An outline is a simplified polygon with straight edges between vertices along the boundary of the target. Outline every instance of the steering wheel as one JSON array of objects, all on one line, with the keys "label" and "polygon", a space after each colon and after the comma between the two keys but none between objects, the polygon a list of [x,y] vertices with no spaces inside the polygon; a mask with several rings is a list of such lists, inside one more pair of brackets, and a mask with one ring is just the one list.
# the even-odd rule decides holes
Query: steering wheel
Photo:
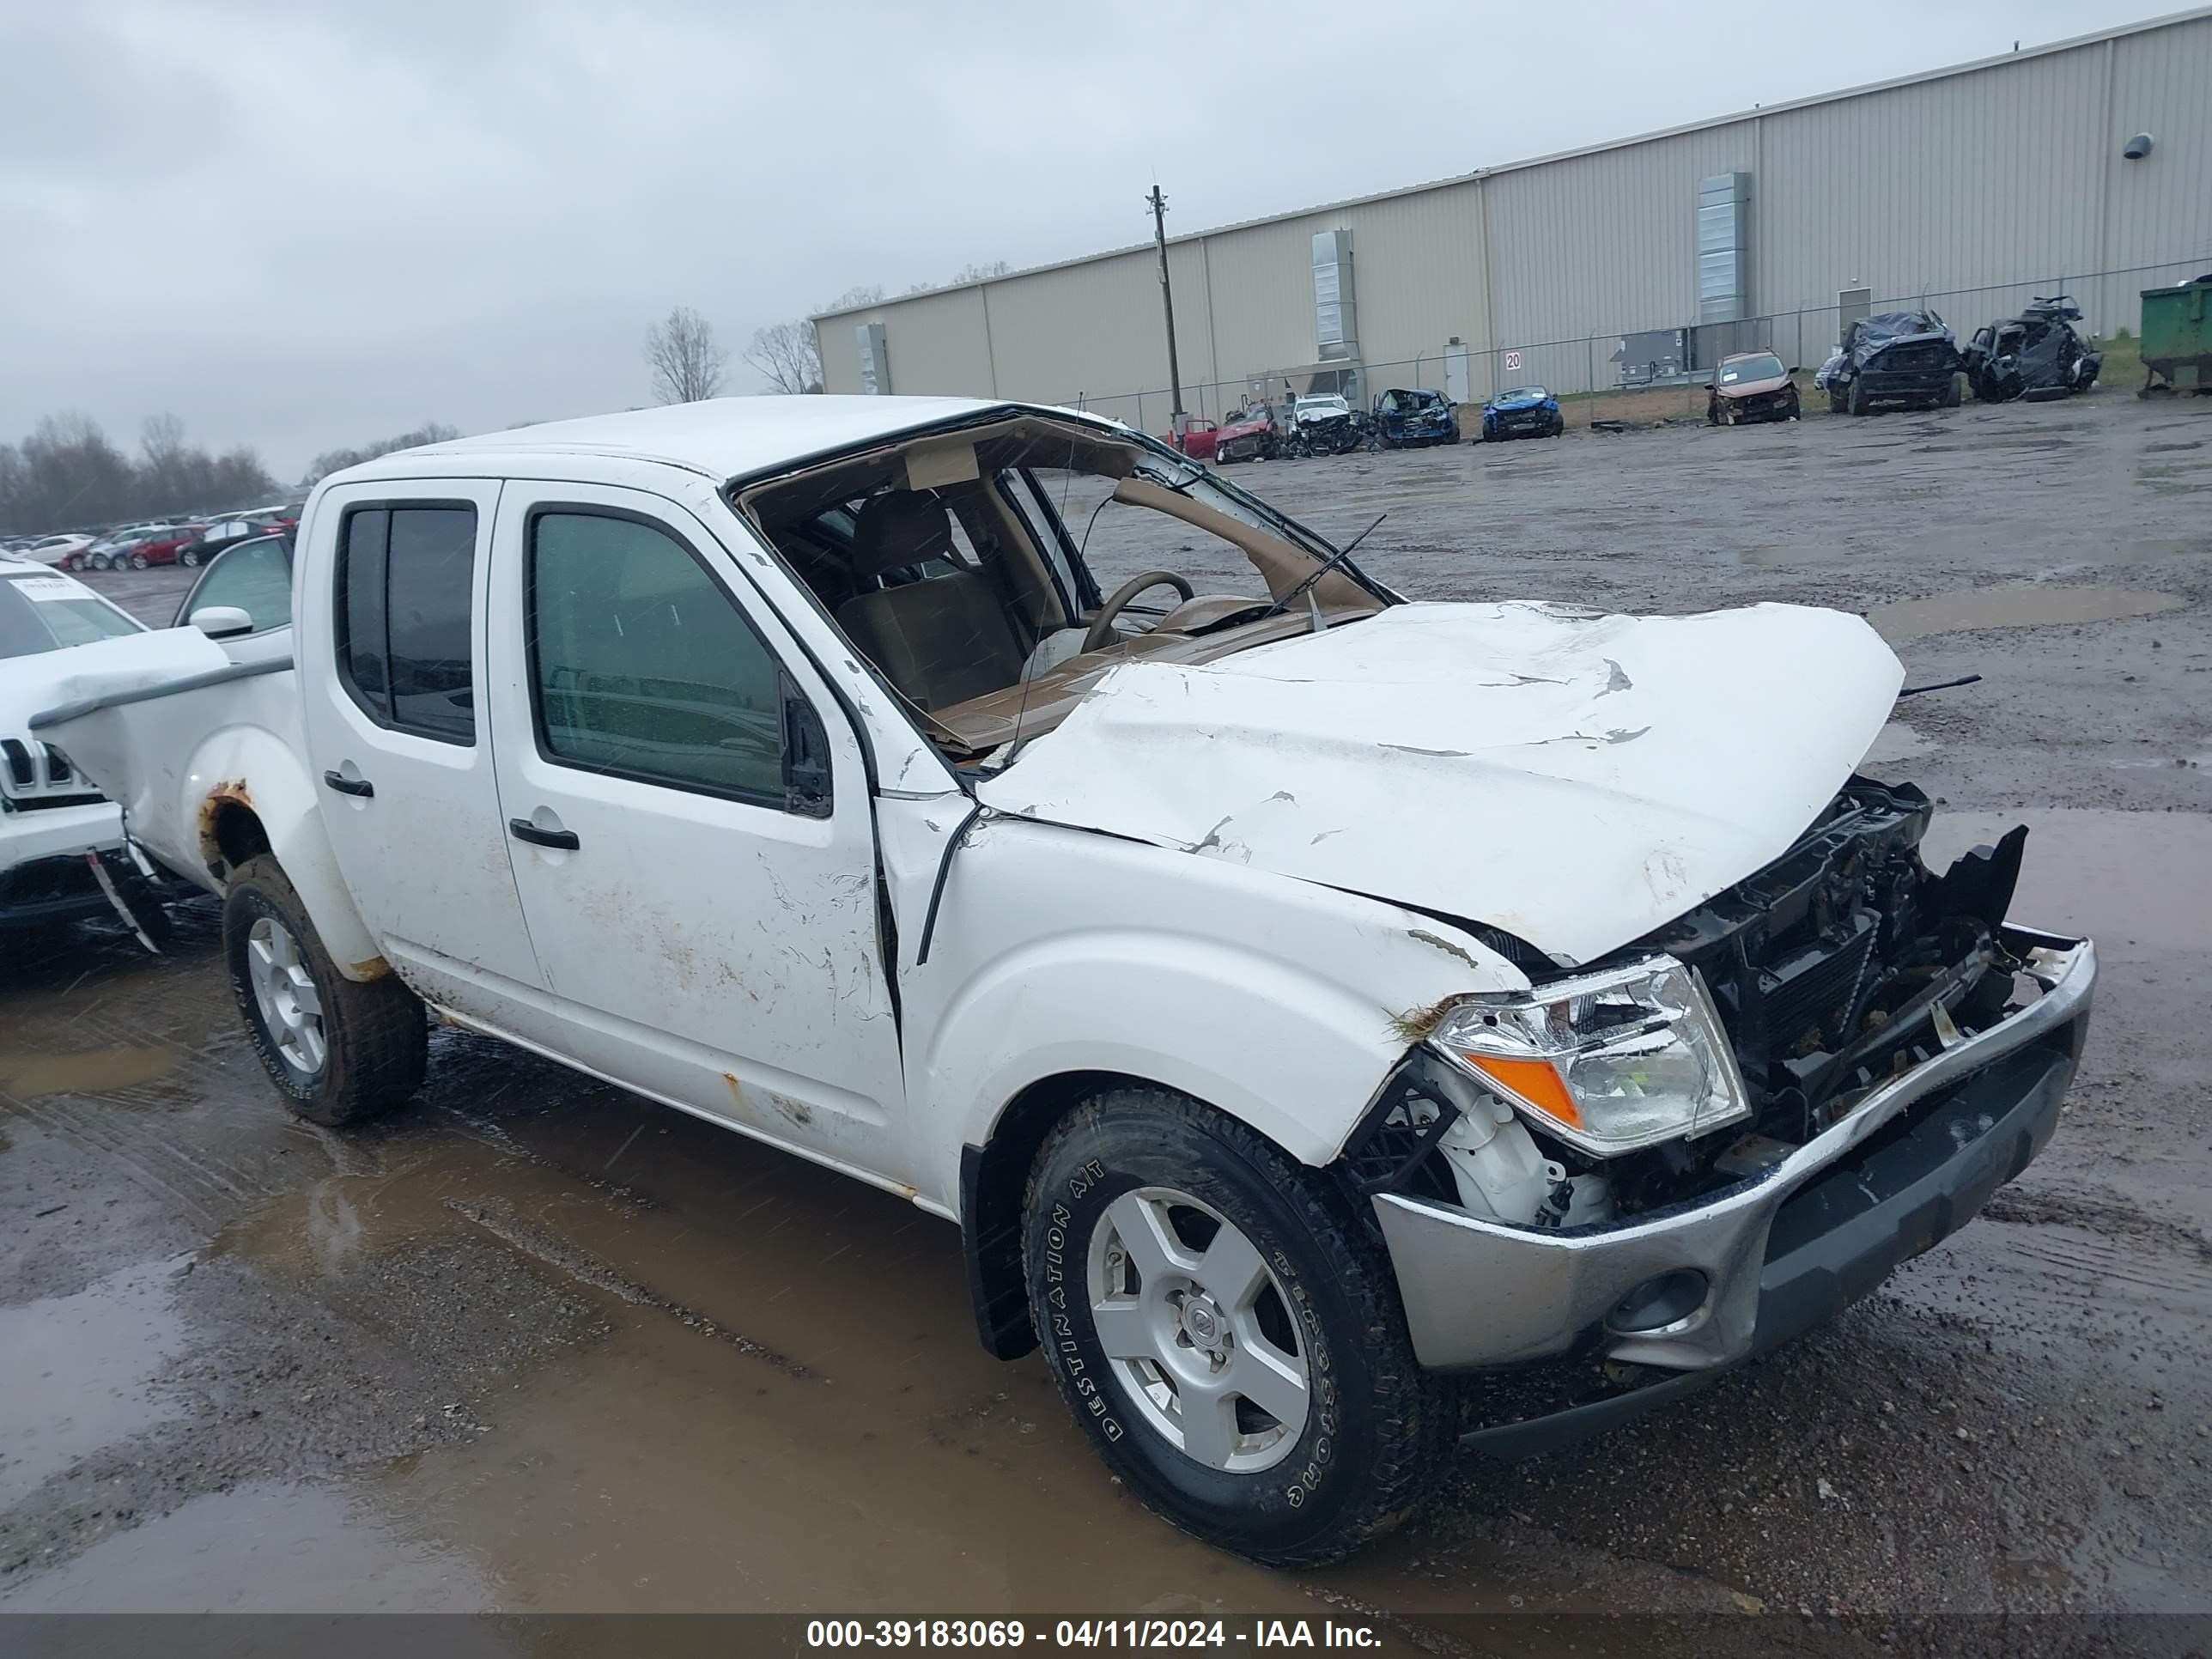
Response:
[{"label": "steering wheel", "polygon": [[1192,599],[1194,591],[1190,582],[1182,575],[1162,570],[1146,571],[1125,582],[1109,597],[1086,633],[1079,651],[1087,653],[1101,649],[1112,637],[1112,624],[1135,598],[1155,586],[1166,585],[1176,590],[1183,602]]}]

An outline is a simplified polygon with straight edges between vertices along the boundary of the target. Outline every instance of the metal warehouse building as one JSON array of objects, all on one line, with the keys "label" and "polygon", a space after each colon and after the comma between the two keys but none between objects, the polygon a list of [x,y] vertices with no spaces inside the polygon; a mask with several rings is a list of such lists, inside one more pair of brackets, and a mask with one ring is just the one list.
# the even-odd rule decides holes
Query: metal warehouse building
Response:
[{"label": "metal warehouse building", "polygon": [[[1405,384],[1444,387],[1461,401],[1533,380],[1570,392],[1691,378],[1728,350],[1766,344],[1811,370],[1850,315],[1925,300],[1964,336],[2039,293],[2070,290],[2100,331],[2135,327],[2138,290],[2212,268],[2212,6],[2039,48],[1169,240],[1168,254],[1185,407],[1213,416],[1255,395],[1342,387],[1358,396]],[[1169,427],[1168,370],[1155,248],[1149,244],[816,317],[826,391],[1001,396],[1090,406],[1159,433]]]}]

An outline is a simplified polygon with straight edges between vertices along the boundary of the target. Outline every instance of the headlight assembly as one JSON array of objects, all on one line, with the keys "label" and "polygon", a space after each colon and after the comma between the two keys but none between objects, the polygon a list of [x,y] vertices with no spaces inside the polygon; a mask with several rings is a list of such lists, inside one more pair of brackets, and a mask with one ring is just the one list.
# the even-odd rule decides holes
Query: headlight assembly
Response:
[{"label": "headlight assembly", "polygon": [[1721,1023],[1701,981],[1693,970],[1662,954],[1617,969],[1534,988],[1527,993],[1479,994],[1454,1006],[1428,1038],[1431,1046],[1528,1116],[1534,1125],[1584,1151],[1606,1157],[1674,1139],[1698,1135],[1749,1115],[1750,1104]]}]

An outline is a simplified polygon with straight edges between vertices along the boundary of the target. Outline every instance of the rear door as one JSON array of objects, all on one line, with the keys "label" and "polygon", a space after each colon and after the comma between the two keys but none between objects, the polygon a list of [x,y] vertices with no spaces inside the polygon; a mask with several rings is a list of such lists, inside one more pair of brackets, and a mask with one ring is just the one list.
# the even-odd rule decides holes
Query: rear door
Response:
[{"label": "rear door", "polygon": [[491,702],[501,796],[524,909],[573,1059],[703,1114],[883,1179],[905,1176],[900,1048],[878,945],[878,894],[870,793],[859,741],[809,662],[723,545],[694,514],[657,495],[617,488],[511,481],[501,501],[494,562]]},{"label": "rear door", "polygon": [[[318,510],[313,582],[296,609],[309,762],[322,793],[323,821],[363,920],[386,957],[432,998],[500,1023],[505,998],[540,983],[509,861],[494,769],[491,729],[478,714],[488,551],[501,485],[493,481],[441,479],[416,487],[378,483],[334,488]],[[335,521],[335,544],[321,540]]]}]

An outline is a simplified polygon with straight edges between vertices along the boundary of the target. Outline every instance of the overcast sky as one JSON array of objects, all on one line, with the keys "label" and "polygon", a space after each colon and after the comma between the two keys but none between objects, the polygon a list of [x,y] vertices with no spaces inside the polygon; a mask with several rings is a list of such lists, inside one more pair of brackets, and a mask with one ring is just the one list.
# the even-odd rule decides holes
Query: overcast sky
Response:
[{"label": "overcast sky", "polygon": [[[733,349],[758,325],[805,313],[854,284],[942,281],[970,260],[1036,264],[1138,241],[1149,234],[1141,198],[1157,174],[1170,198],[1170,231],[1187,232],[2063,38],[2172,9],[2141,0],[1858,0],[1844,7],[1741,0],[1478,5],[1465,0],[1171,0],[1165,5],[816,0],[807,6],[636,0],[0,0],[0,441],[19,437],[45,412],[82,409],[128,445],[148,414],[173,410],[197,442],[253,444],[280,478],[295,477],[315,452],[441,420],[472,431],[646,402],[642,333],[675,302],[697,307]],[[732,352],[732,391],[757,389]]]}]

